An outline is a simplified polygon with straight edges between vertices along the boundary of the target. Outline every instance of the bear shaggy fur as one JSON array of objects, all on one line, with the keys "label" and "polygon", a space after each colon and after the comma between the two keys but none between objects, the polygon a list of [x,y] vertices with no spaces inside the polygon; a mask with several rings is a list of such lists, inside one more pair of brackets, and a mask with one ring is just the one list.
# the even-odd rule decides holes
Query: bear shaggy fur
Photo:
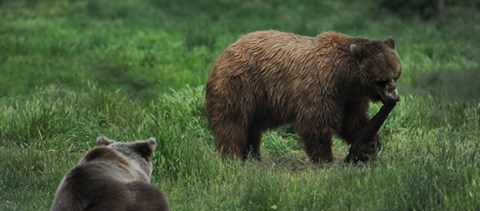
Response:
[{"label": "bear shaggy fur", "polygon": [[97,140],[97,147],[89,151],[79,163],[79,164],[68,172],[60,184],[51,208],[52,211],[108,210],[168,210],[168,204],[162,192],[150,184],[150,180],[152,171],[152,155],[156,146],[156,140],[153,138],[146,140],[129,143],[116,142],[100,136]]},{"label": "bear shaggy fur", "polygon": [[[401,73],[400,57],[395,49],[395,42],[392,37],[383,41],[357,38],[334,32],[327,32],[311,37],[276,31],[259,31],[244,36],[227,48],[218,58],[208,79],[206,87],[206,110],[209,123],[216,141],[216,147],[223,157],[244,158],[250,157],[260,159],[260,141],[263,131],[288,123],[294,123],[304,148],[312,162],[333,162],[332,147],[332,136],[337,135],[349,144],[354,144],[362,130],[369,121],[368,112],[370,102],[381,101],[385,104],[396,102],[400,98],[395,84]],[[373,159],[379,149],[379,137],[376,133],[370,144],[375,148],[370,155]]]}]

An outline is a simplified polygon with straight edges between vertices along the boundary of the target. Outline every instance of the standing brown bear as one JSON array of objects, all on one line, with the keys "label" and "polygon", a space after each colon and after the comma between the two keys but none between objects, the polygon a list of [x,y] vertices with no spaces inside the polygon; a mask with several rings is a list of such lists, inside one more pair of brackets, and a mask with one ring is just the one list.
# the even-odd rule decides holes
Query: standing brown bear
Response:
[{"label": "standing brown bear", "polygon": [[[276,31],[259,31],[244,36],[230,46],[219,56],[208,79],[206,87],[206,109],[209,123],[216,141],[216,147],[223,157],[229,157],[246,159],[249,155],[260,160],[260,141],[263,131],[288,123],[293,123],[306,151],[312,162],[332,162],[332,136],[336,134],[352,146],[369,120],[368,111],[370,102],[381,101],[385,104],[394,103],[400,98],[395,84],[401,73],[400,55],[395,51],[395,42],[391,37],[384,41],[380,41],[357,38],[334,32],[322,33],[315,37],[311,37]],[[374,149],[370,151],[370,157],[374,158],[379,148],[379,137],[376,133],[371,143]]]}]

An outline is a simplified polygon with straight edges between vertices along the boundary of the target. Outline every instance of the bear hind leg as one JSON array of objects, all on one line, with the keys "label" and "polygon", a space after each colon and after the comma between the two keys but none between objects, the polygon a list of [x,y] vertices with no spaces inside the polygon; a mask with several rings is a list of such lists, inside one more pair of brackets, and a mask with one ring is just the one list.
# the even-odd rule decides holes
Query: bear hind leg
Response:
[{"label": "bear hind leg", "polygon": [[248,135],[248,145],[244,152],[244,159],[251,158],[255,159],[256,160],[261,160],[260,152],[260,148],[261,138],[262,131],[257,129],[250,129]]},{"label": "bear hind leg", "polygon": [[213,128],[213,131],[216,142],[216,147],[217,151],[221,154],[223,158],[239,158],[244,159],[244,154],[247,148],[247,142],[248,144],[247,135],[247,130],[239,124],[233,123],[225,124]]}]

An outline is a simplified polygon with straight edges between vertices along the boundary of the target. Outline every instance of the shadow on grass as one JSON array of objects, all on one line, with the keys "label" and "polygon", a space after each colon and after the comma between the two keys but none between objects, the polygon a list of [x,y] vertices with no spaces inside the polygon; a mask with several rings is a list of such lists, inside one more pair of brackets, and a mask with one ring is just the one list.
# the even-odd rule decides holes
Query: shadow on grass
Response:
[{"label": "shadow on grass", "polygon": [[276,170],[281,172],[285,171],[292,172],[303,172],[313,168],[330,168],[339,166],[343,166],[343,162],[339,161],[335,161],[334,163],[314,164],[305,157],[299,154],[291,155],[279,156],[264,156],[261,161],[250,159],[246,161],[250,165],[252,165],[269,169],[272,168]]},{"label": "shadow on grass", "polygon": [[428,94],[438,99],[448,101],[457,101],[478,102],[480,99],[480,68],[472,69],[471,70],[459,71],[434,70],[427,73],[418,74],[413,78],[412,85],[415,90],[423,94]]}]

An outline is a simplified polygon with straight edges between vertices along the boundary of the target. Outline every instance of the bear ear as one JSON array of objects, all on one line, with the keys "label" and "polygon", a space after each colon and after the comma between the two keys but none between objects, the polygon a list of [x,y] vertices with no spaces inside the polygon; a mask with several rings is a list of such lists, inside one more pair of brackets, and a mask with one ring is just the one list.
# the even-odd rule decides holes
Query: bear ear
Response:
[{"label": "bear ear", "polygon": [[362,59],[366,56],[365,53],[364,47],[360,44],[359,44],[354,43],[350,45],[350,52],[358,59]]},{"label": "bear ear", "polygon": [[108,137],[103,136],[99,136],[96,141],[98,147],[99,146],[107,146],[113,143],[114,143],[114,141],[107,138]]},{"label": "bear ear", "polygon": [[155,138],[151,137],[147,140],[148,142],[148,143],[152,149],[153,151],[155,149],[157,145],[156,140]]},{"label": "bear ear", "polygon": [[148,160],[150,160],[151,157],[155,149],[157,144],[155,138],[149,138],[148,140],[139,142],[136,143],[135,146],[136,151],[138,151],[140,155]]},{"label": "bear ear", "polygon": [[396,46],[394,38],[391,36],[390,36],[383,42],[393,49],[395,49],[395,44]]}]

